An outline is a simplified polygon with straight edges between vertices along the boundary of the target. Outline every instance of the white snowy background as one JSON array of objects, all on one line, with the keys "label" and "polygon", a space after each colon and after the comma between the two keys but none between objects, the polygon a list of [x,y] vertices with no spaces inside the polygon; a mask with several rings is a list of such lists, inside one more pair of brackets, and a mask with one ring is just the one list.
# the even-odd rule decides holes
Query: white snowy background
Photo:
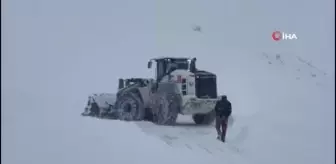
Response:
[{"label": "white snowy background", "polygon": [[[214,163],[241,164],[334,164],[335,151],[334,132],[335,110],[334,75],[335,60],[334,39],[334,0],[311,1],[295,0],[276,1],[272,0],[225,0],[169,0],[94,0],[2,0],[1,5],[1,126],[2,164],[117,164],[121,163],[182,164],[191,163],[195,164]],[[148,59],[159,56],[178,56],[197,57],[198,67],[216,73],[218,77],[218,86],[220,94],[226,94],[233,105],[233,119],[228,130],[227,143],[223,144],[217,141],[214,127],[195,126],[188,116],[180,116],[178,126],[172,127],[157,126],[147,122],[124,122],[83,117],[79,116],[83,110],[89,94],[103,92],[115,92],[117,88],[117,78],[122,77],[152,77],[155,71],[146,69]],[[298,35],[298,40],[274,42],[270,37],[274,29]],[[202,32],[196,32],[191,29],[196,25],[202,26]]]}]

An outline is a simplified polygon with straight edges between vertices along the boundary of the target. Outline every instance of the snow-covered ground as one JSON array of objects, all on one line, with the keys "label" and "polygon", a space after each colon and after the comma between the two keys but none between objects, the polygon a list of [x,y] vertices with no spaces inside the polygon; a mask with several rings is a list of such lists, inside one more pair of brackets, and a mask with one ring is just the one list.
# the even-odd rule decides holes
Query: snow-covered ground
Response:
[{"label": "snow-covered ground", "polygon": [[[335,145],[334,138],[335,104],[334,57],[333,10],[334,2],[318,1],[314,2],[258,0],[254,1],[179,1],[175,0],[165,1],[136,0],[110,1],[99,0],[95,1],[63,0],[56,1],[44,0],[3,0],[2,4],[1,107],[1,121],[2,164],[56,164],[159,163],[186,163],[273,164],[330,164],[334,163]],[[214,72],[218,75],[218,84],[219,92],[227,95],[233,106],[233,119],[231,120],[226,145],[216,141],[214,128],[207,126],[195,126],[189,116],[180,116],[178,125],[174,127],[157,126],[147,122],[126,122],[98,119],[80,116],[89,94],[100,92],[116,92],[118,77],[152,77],[154,72],[146,69],[147,59],[158,56],[184,56],[197,57],[198,67]],[[275,42],[271,40],[270,33],[276,29],[296,33],[300,40]],[[195,25],[202,25],[202,32],[196,32],[191,29]],[[279,8],[284,8],[284,12],[274,12],[274,3]],[[313,66],[306,63],[312,61]]]}]

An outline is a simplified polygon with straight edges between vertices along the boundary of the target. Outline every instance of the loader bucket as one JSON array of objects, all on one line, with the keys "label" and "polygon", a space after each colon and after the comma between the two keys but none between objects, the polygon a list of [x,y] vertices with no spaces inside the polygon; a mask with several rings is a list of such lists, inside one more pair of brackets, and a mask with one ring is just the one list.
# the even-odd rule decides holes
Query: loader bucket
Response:
[{"label": "loader bucket", "polygon": [[112,110],[114,103],[116,99],[116,95],[111,93],[102,93],[98,94],[93,94],[88,97],[88,99],[87,104],[83,113],[81,114],[84,116],[101,116],[102,114],[110,112]]}]

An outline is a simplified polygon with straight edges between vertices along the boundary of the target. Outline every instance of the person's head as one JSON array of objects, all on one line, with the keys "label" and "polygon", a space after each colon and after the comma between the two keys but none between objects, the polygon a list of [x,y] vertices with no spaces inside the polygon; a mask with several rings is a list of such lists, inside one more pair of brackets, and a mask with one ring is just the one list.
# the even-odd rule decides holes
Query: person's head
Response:
[{"label": "person's head", "polygon": [[226,100],[227,98],[227,96],[226,95],[222,95],[221,98],[221,100]]}]

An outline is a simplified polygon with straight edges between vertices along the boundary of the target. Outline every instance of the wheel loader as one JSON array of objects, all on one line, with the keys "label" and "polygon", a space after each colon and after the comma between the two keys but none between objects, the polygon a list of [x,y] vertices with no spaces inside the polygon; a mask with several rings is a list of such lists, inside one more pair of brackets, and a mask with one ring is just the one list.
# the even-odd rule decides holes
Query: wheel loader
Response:
[{"label": "wheel loader", "polygon": [[119,79],[118,93],[114,94],[103,93],[99,94],[94,94],[90,96],[86,107],[83,116],[91,116],[116,119],[128,121],[136,121],[147,120],[160,125],[174,125],[179,114],[192,116],[193,120],[196,124],[211,124],[215,118],[215,113],[214,108],[217,102],[220,98],[217,94],[217,89],[216,74],[202,70],[196,69],[196,58],[161,57],[148,60],[148,68],[151,69],[154,62],[156,64],[156,68],[155,78],[150,79],[140,78]]}]

